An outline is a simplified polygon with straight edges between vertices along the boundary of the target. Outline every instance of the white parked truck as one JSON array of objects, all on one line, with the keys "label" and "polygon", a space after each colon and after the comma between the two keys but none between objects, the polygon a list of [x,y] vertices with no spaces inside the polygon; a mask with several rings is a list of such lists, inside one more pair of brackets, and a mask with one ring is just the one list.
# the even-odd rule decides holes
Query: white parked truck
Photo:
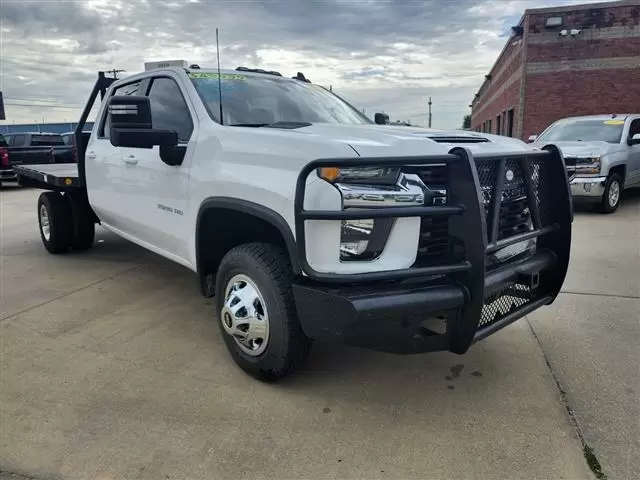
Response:
[{"label": "white parked truck", "polygon": [[86,146],[78,132],[78,165],[20,166],[17,171],[22,183],[45,189],[37,202],[41,239],[51,253],[90,249],[93,243],[95,223],[197,273],[204,296],[215,296],[215,317],[230,353],[240,367],[260,379],[275,380],[300,367],[313,341],[334,342],[402,354],[444,350],[462,354],[473,344],[527,314],[554,301],[564,281],[569,261],[572,215],[570,191],[562,154],[553,145],[541,150],[516,140],[467,132],[377,125],[338,96],[299,75],[288,79],[276,72],[246,69],[216,71],[190,67],[154,69],[115,81],[101,73],[77,127],[80,133],[99,93],[104,99]]}]

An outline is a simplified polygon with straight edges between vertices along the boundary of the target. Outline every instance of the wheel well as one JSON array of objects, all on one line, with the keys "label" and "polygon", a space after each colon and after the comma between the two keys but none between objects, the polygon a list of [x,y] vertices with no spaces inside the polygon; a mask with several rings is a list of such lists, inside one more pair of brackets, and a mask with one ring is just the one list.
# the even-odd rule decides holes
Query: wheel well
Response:
[{"label": "wheel well", "polygon": [[[277,226],[260,215],[233,208],[217,207],[209,207],[201,213],[197,231],[197,246],[198,269],[201,274],[215,274],[224,255],[231,249],[242,244],[254,242],[261,242],[277,245],[289,254],[295,273],[297,266],[293,249],[293,237],[290,233],[283,218],[278,216],[285,226]],[[287,228],[287,232],[283,232],[282,228]],[[287,233],[290,238],[284,239]]]},{"label": "wheel well", "polygon": [[615,166],[610,169],[610,174],[612,173],[616,173],[620,175],[622,179],[622,184],[624,187],[626,172],[626,165],[619,165]]}]

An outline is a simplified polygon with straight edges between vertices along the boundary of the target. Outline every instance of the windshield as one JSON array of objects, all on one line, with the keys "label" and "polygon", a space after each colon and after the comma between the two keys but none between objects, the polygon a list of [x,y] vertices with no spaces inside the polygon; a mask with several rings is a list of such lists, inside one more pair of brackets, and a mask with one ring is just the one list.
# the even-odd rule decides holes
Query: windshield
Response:
[{"label": "windshield", "polygon": [[0,134],[0,147],[7,147],[8,145],[6,141],[6,140],[2,134]]},{"label": "windshield", "polygon": [[[222,73],[220,78],[224,121],[225,125],[261,126],[281,122],[296,124],[313,123],[372,124],[369,119],[334,94],[319,86],[300,81],[292,81],[279,77],[259,76]],[[220,123],[219,98],[220,94],[218,73],[192,72],[189,76],[211,116],[216,122]]]},{"label": "windshield", "polygon": [[616,144],[620,142],[624,125],[624,120],[615,119],[597,120],[561,120],[552,125],[546,132],[541,135],[537,141],[553,142],[562,141],[602,141]]}]

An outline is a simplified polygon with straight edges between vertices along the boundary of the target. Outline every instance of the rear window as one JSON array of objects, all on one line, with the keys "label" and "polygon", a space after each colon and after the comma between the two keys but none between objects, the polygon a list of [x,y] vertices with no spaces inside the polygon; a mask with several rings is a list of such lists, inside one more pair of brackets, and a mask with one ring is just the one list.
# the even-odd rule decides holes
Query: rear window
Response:
[{"label": "rear window", "polygon": [[64,141],[60,135],[32,135],[31,140],[31,146],[54,145],[64,145]]}]

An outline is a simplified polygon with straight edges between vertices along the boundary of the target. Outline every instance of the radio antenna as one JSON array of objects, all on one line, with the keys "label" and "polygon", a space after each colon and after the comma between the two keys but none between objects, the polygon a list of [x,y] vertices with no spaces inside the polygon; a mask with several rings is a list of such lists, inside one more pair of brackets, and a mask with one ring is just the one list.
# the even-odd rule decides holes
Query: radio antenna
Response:
[{"label": "radio antenna", "polygon": [[221,81],[220,60],[219,39],[218,28],[216,28],[216,39],[217,61],[218,84],[219,88],[219,104],[220,124],[224,126],[223,113],[222,94]]}]

